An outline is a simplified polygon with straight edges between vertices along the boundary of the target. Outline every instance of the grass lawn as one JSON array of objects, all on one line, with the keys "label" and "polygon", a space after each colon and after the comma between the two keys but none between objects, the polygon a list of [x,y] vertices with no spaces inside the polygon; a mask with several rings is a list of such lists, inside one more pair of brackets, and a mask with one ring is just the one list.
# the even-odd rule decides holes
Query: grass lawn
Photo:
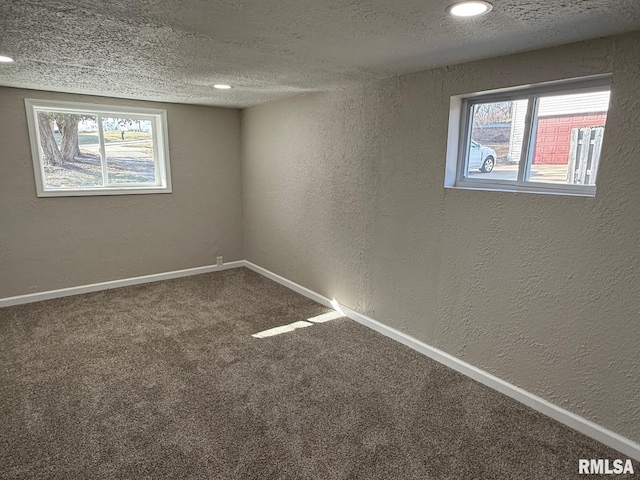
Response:
[{"label": "grass lawn", "polygon": [[[82,157],[76,157],[73,162],[67,162],[63,165],[44,165],[45,181],[46,187],[89,187],[102,186],[103,182],[102,171],[102,164],[99,155],[83,152]],[[155,179],[155,165],[153,157],[145,157],[140,158],[124,157],[109,157],[107,163],[108,182],[118,184],[143,183],[153,183]]]},{"label": "grass lawn", "polygon": [[[79,134],[79,145],[97,144],[99,138],[97,132],[83,132]],[[124,141],[139,140],[152,140],[152,133],[142,132],[126,131]],[[120,142],[122,141],[121,134],[119,131],[106,131],[104,134],[105,143]]]}]

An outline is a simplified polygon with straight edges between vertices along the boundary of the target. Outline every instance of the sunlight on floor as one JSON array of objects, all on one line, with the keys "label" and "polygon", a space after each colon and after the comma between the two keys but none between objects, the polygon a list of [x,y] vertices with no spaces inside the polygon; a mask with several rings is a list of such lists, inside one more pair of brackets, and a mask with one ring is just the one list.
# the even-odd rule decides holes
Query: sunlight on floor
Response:
[{"label": "sunlight on floor", "polygon": [[259,338],[264,338],[277,335],[295,330],[301,328],[303,328],[314,325],[312,323],[304,321],[299,321],[290,324],[277,327],[253,334],[252,333],[252,337]]},{"label": "sunlight on floor", "polygon": [[308,322],[317,323],[324,323],[344,316],[343,314],[337,311],[333,311],[335,312],[330,312],[320,315],[313,317],[307,319]]},{"label": "sunlight on floor", "polygon": [[264,338],[273,336],[293,331],[297,329],[308,327],[316,324],[325,323],[345,316],[345,315],[337,301],[334,298],[331,303],[335,311],[308,318],[306,321],[299,321],[289,324],[280,326],[250,335],[255,338]]}]

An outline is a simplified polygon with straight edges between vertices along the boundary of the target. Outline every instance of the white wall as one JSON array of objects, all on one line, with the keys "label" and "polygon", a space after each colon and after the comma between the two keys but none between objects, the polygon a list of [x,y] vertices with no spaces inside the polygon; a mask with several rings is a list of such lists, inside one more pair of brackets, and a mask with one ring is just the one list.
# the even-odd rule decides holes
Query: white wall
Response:
[{"label": "white wall", "polygon": [[[640,212],[640,33],[432,70],[361,86],[340,92],[313,94],[257,106],[242,112],[243,184],[245,258],[447,352],[639,443],[640,439]],[[613,91],[596,198],[566,197],[443,189],[449,99],[451,95],[613,71]]]}]

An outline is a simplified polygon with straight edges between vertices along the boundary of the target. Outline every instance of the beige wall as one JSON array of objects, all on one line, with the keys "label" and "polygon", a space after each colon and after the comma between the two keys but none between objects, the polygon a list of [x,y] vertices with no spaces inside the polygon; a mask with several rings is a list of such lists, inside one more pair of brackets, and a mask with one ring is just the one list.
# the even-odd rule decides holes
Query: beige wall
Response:
[{"label": "beige wall", "polygon": [[[341,92],[307,95],[250,108],[242,113],[245,258],[449,353],[640,443],[640,48],[640,33],[612,38],[444,68],[395,78]],[[449,101],[451,95],[613,71],[613,93],[596,199],[443,189]]]},{"label": "beige wall", "polygon": [[[239,110],[121,100],[6,88],[0,88],[0,298],[168,271],[215,264],[217,255],[224,255],[225,261],[242,260],[242,221],[239,127]],[[167,110],[173,194],[37,198],[24,101],[24,97],[162,108]]]}]

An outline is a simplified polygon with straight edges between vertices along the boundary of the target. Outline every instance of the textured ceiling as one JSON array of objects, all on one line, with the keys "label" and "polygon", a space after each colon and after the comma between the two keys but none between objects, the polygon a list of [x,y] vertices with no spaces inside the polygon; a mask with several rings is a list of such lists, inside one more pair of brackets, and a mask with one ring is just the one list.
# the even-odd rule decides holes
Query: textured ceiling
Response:
[{"label": "textured ceiling", "polygon": [[[339,88],[355,81],[374,79],[444,65],[640,29],[640,0],[494,0],[494,11],[477,19],[452,19],[444,11],[453,0],[117,0],[105,2],[93,0],[0,0],[0,50],[17,58],[14,64],[0,66],[0,85],[151,100],[237,107],[243,107],[300,93]],[[235,89],[221,92],[211,88],[216,83],[231,83]]]}]

